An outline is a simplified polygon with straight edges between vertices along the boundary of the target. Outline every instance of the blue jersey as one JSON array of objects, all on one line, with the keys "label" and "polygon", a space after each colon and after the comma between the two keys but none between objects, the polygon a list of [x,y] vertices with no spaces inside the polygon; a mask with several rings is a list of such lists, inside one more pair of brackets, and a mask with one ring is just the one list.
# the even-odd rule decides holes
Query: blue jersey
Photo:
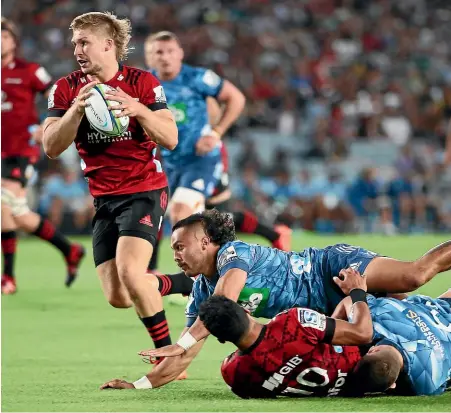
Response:
[{"label": "blue jersey", "polygon": [[406,388],[400,388],[399,391],[421,395],[433,395],[443,393],[451,374],[451,299],[434,299],[425,296],[417,295],[401,301],[390,298],[376,298],[369,296],[368,302],[371,312],[374,328],[374,339],[378,345],[391,345],[398,349],[404,358],[404,374],[398,382],[407,382]]},{"label": "blue jersey", "polygon": [[[164,161],[165,167],[170,168],[186,167],[191,164],[196,164],[207,159],[213,163],[220,160],[220,146],[203,156],[197,156],[195,146],[200,137],[207,135],[211,132],[206,100],[207,96],[217,97],[223,87],[223,79],[209,69],[194,67],[184,64],[177,77],[169,81],[160,80],[165,92],[168,107],[174,115],[178,129],[178,146],[172,151],[161,148],[161,153]],[[154,70],[153,75],[157,75]]]},{"label": "blue jersey", "polygon": [[241,269],[247,273],[246,283],[239,296],[238,303],[256,317],[272,318],[282,311],[295,307],[305,307],[330,314],[344,296],[332,279],[342,269],[351,266],[363,272],[375,254],[359,248],[340,244],[323,249],[307,248],[302,252],[286,252],[273,248],[237,241],[233,241],[223,245],[218,252],[216,260],[217,274],[212,280],[200,275],[195,281],[186,311],[187,321],[187,326],[191,326],[197,316],[200,304],[212,295],[219,279],[228,271],[235,268]]}]

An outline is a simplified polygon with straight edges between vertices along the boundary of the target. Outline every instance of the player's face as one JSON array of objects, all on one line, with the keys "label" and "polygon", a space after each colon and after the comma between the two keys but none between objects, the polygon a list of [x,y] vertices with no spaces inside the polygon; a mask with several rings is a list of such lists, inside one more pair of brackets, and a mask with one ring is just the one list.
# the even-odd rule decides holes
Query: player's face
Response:
[{"label": "player's face", "polygon": [[206,236],[201,229],[200,230],[193,226],[189,227],[183,227],[174,231],[171,238],[171,246],[174,252],[174,259],[179,267],[184,271],[187,276],[195,276],[206,271],[209,262],[206,244]]},{"label": "player's face", "polygon": [[74,55],[83,73],[91,75],[94,75],[100,72],[103,65],[107,57],[107,53],[111,53],[111,44],[112,40],[107,38],[101,30],[95,31],[88,29],[83,29],[79,30],[74,30],[72,40],[72,44],[74,47]]},{"label": "player's face", "polygon": [[2,30],[1,33],[1,57],[3,58],[8,55],[14,53],[14,52],[16,48],[16,43],[14,38],[10,31],[6,30]]},{"label": "player's face", "polygon": [[150,43],[146,43],[145,48],[145,54],[146,64],[160,73],[166,76],[176,75],[180,71],[183,58],[183,50],[175,40],[169,40],[165,41],[155,41]]}]

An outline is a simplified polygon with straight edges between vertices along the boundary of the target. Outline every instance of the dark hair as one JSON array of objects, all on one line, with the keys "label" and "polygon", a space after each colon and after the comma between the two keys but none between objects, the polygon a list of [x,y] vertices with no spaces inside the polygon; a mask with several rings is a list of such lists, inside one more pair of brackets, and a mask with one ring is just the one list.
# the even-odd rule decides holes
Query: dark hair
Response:
[{"label": "dark hair", "polygon": [[216,209],[212,209],[197,213],[179,221],[173,226],[172,231],[198,223],[201,223],[206,234],[210,238],[212,242],[220,246],[228,242],[234,241],[236,238],[234,221],[232,216],[227,213],[221,213]]},{"label": "dark hair", "polygon": [[207,329],[213,335],[222,343],[228,341],[236,344],[246,332],[249,326],[249,320],[247,314],[244,309],[235,302],[223,296],[217,295],[213,295],[201,304],[199,310],[199,317]]},{"label": "dark hair", "polygon": [[365,355],[356,365],[352,373],[350,373],[345,388],[344,395],[358,397],[368,393],[384,392],[396,381],[402,367],[400,360],[393,352],[382,350],[376,353]]}]

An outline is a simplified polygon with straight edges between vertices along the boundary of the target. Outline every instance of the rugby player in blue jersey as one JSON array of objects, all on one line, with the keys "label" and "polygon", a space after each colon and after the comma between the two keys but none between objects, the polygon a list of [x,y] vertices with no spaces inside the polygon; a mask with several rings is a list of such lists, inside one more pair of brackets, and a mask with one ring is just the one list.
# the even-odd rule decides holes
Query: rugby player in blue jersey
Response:
[{"label": "rugby player in blue jersey", "polygon": [[[376,298],[368,295],[368,305],[370,309],[374,330],[373,339],[375,344],[358,363],[348,378],[348,394],[359,396],[368,393],[388,391],[400,395],[438,395],[445,391],[451,377],[451,289],[436,299],[422,295],[406,297],[402,300],[391,298]],[[339,318],[352,318],[352,303],[346,298],[337,308],[333,316]]]}]

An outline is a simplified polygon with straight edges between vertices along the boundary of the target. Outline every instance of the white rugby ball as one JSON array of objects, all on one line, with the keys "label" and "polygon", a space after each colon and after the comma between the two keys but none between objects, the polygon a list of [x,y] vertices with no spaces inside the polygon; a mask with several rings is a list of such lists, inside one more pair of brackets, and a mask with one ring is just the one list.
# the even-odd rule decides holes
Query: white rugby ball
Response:
[{"label": "white rugby ball", "polygon": [[108,106],[114,106],[119,105],[119,102],[105,99],[105,94],[116,89],[104,84],[98,84],[90,90],[91,96],[86,100],[88,105],[85,109],[85,113],[88,120],[91,125],[96,131],[109,136],[118,136],[127,131],[129,123],[129,118],[128,116],[117,118],[113,115],[121,112],[118,110],[108,110]]}]

